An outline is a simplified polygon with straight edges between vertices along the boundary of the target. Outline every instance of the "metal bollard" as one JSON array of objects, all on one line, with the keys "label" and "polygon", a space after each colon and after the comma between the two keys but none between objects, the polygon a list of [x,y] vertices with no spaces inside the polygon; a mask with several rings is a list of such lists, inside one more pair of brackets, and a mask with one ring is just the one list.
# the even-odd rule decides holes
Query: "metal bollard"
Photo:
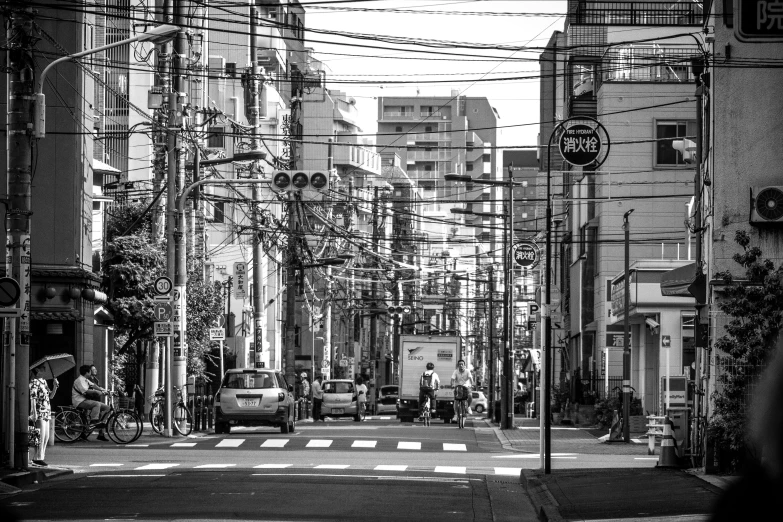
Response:
[{"label": "metal bollard", "polygon": [[204,417],[207,419],[208,423],[207,425],[210,430],[213,428],[213,409],[214,399],[212,395],[208,395],[206,400],[207,414],[208,415]]},{"label": "metal bollard", "polygon": [[201,422],[200,421],[202,414],[201,410],[203,397],[201,396],[196,396],[194,402],[193,414],[194,420],[194,431],[200,431]]}]

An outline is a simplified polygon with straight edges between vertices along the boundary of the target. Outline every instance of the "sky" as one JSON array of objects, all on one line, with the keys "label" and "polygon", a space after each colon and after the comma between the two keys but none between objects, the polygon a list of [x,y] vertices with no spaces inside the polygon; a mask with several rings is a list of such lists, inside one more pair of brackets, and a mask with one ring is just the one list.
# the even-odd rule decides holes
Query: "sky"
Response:
[{"label": "sky", "polygon": [[537,143],[539,112],[539,55],[554,31],[563,29],[566,1],[500,0],[470,0],[448,1],[426,0],[299,0],[306,10],[307,46],[315,50],[314,57],[325,64],[327,88],[345,92],[356,100],[363,132],[370,135],[376,131],[377,96],[448,96],[455,88],[461,95],[487,98],[500,116],[498,145],[506,147],[531,146]]}]

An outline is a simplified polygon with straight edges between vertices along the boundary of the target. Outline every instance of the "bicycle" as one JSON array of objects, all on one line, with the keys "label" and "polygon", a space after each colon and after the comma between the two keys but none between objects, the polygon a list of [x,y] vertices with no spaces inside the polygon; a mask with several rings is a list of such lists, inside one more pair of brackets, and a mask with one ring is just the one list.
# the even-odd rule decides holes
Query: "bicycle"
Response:
[{"label": "bicycle", "polygon": [[69,406],[60,407],[54,418],[55,424],[55,436],[58,441],[70,443],[80,439],[87,439],[96,428],[103,428],[110,439],[117,444],[130,444],[139,438],[142,432],[142,421],[138,414],[130,409],[121,409],[115,408],[115,399],[119,394],[113,392],[109,404],[110,408],[97,423],[91,421],[89,417],[90,411],[85,409]]},{"label": "bicycle", "polygon": [[354,420],[358,422],[361,422],[365,420],[366,416],[366,402],[357,402],[357,413]]},{"label": "bicycle", "polygon": [[422,415],[424,426],[430,427],[431,423],[431,409],[430,402],[431,400],[429,396],[425,396],[424,402],[422,406]]},{"label": "bicycle", "polygon": [[[192,432],[193,426],[192,414],[186,405],[183,398],[184,394],[184,386],[180,387],[172,386],[177,396],[177,401],[174,407],[172,415],[172,423],[175,430],[182,436],[187,436]],[[165,399],[165,392],[163,388],[159,388],[150,398],[152,404],[149,414],[149,421],[154,432],[159,434],[162,433],[165,419],[164,415]]]},{"label": "bicycle", "polygon": [[458,422],[458,428],[460,429],[464,428],[467,408],[467,400],[469,392],[468,388],[458,384],[454,389],[454,407]]}]

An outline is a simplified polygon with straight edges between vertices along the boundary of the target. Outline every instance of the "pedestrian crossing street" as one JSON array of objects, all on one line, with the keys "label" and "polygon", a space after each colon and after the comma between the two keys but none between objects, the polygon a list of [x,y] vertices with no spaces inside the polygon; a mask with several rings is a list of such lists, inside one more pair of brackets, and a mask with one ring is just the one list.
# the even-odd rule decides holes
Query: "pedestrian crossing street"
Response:
[{"label": "pedestrian crossing street", "polygon": [[[142,465],[115,463],[92,463],[87,470],[81,471],[94,472],[116,471],[121,472],[148,472],[183,471],[187,470],[198,471],[228,471],[246,468],[259,471],[252,475],[263,475],[275,470],[298,471],[307,471],[317,474],[326,470],[342,471],[407,472],[424,472],[454,475],[490,475],[519,477],[523,467],[477,467],[455,466],[415,466],[395,464],[366,465],[340,464],[298,465],[290,463],[265,463],[253,465],[238,465],[234,463],[217,463],[203,464],[166,462],[164,463],[151,463]],[[132,477],[132,474],[108,475],[102,473],[94,476],[99,477],[115,476],[120,477]]]},{"label": "pedestrian crossing street", "polygon": [[[401,441],[393,439],[385,439],[375,440],[342,438],[336,439],[304,438],[269,438],[265,439],[227,438],[220,439],[212,438],[199,439],[153,446],[157,448],[186,449],[215,449],[270,450],[354,450],[432,452],[477,452],[482,451],[476,443],[451,443],[432,441]],[[126,448],[153,448],[147,444],[128,444]]]}]

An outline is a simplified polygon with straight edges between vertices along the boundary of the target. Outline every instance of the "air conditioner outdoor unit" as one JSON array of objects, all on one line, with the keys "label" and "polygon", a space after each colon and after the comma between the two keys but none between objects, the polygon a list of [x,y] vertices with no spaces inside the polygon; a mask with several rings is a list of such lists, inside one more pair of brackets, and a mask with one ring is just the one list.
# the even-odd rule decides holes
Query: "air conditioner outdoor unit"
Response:
[{"label": "air conditioner outdoor unit", "polygon": [[766,187],[751,188],[750,193],[750,202],[751,206],[750,219],[750,224],[783,224],[783,186],[768,186]]}]

